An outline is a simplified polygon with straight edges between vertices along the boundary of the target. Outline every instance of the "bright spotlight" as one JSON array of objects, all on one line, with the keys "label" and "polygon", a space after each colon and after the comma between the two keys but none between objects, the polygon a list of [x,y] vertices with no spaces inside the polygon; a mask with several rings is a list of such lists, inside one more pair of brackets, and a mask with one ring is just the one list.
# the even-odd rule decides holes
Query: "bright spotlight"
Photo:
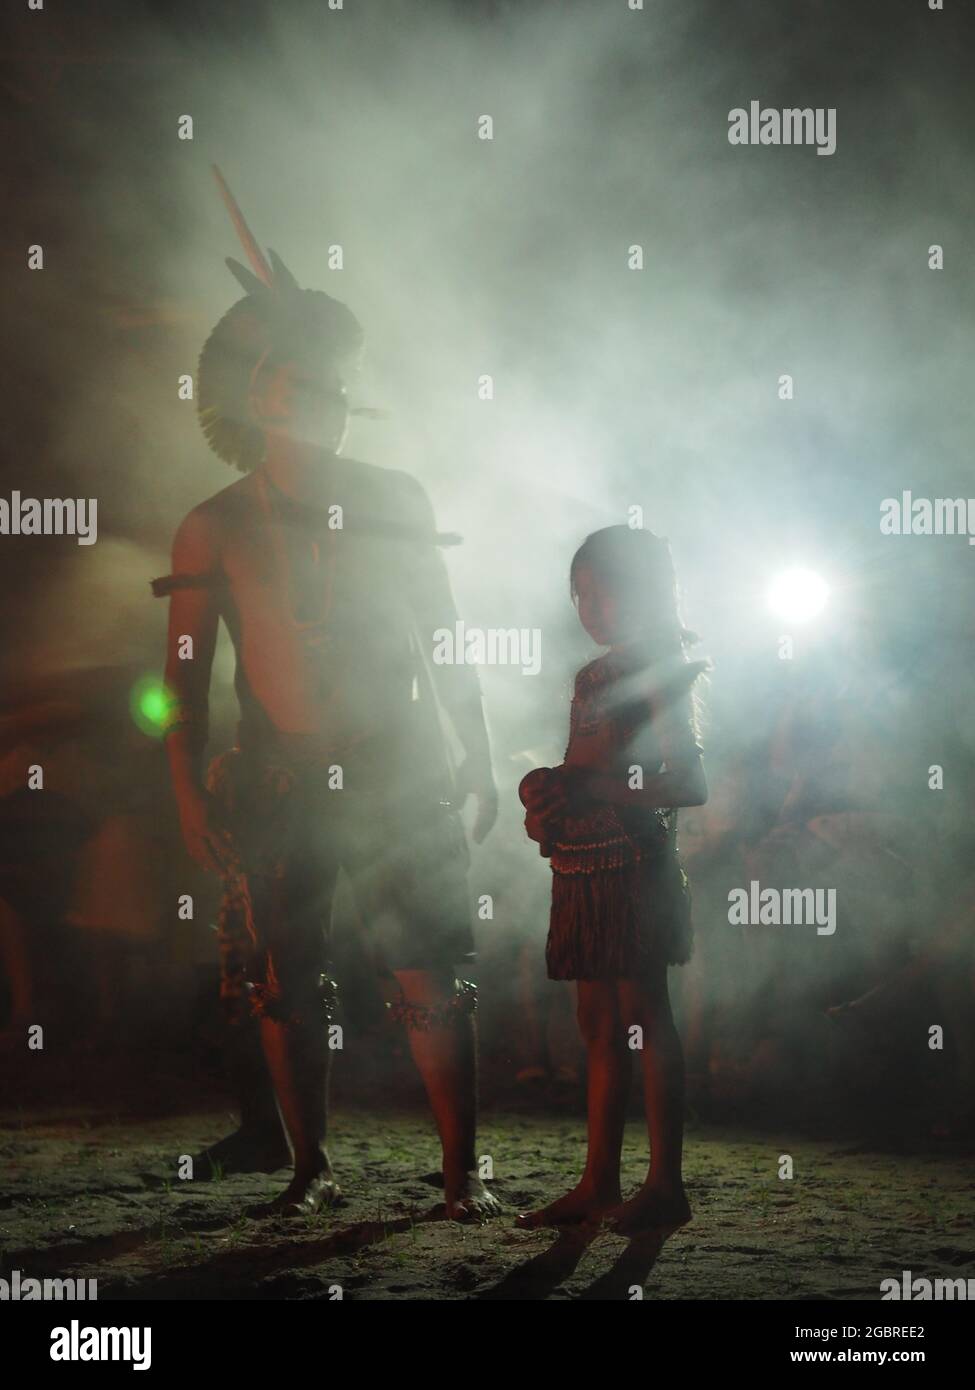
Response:
[{"label": "bright spotlight", "polygon": [[818,615],[825,606],[829,591],[825,581],[813,571],[797,568],[780,573],[773,581],[768,592],[768,603],[770,608],[778,617],[794,622],[804,622]]}]

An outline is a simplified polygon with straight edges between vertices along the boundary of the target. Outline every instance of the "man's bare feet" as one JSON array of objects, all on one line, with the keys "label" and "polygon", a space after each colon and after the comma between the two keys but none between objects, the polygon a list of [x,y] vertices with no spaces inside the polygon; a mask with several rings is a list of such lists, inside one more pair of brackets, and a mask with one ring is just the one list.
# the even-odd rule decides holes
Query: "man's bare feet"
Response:
[{"label": "man's bare feet", "polygon": [[542,1209],[527,1213],[520,1213],[516,1218],[516,1225],[523,1229],[582,1224],[599,1221],[605,1213],[621,1202],[621,1195],[618,1187],[611,1191],[599,1191],[586,1184],[580,1183],[576,1188]]},{"label": "man's bare feet", "polygon": [[456,1221],[479,1222],[501,1214],[501,1202],[487,1189],[485,1184],[475,1172],[467,1172],[460,1175],[454,1180],[445,1180],[445,1203],[447,1219]]},{"label": "man's bare feet", "polygon": [[195,1180],[208,1181],[239,1173],[270,1173],[291,1165],[292,1157],[283,1133],[260,1134],[240,1129],[193,1157],[193,1175]]},{"label": "man's bare feet", "polygon": [[674,1189],[645,1185],[631,1199],[607,1212],[605,1216],[605,1226],[620,1236],[635,1236],[654,1230],[675,1228],[688,1223],[693,1217],[686,1194],[682,1186]]},{"label": "man's bare feet", "polygon": [[256,1218],[279,1216],[292,1217],[315,1214],[322,1206],[331,1207],[340,1196],[340,1189],[329,1168],[318,1173],[308,1176],[295,1175],[285,1190],[272,1200],[246,1208],[246,1215]]}]

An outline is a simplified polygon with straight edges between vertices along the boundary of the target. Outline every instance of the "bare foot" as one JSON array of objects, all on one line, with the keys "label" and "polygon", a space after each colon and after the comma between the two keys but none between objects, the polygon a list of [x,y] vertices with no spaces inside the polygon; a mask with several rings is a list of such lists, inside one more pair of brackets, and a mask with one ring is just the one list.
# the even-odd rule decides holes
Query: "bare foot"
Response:
[{"label": "bare foot", "polygon": [[208,1181],[239,1173],[272,1173],[291,1164],[291,1154],[283,1132],[261,1134],[239,1130],[193,1157],[193,1175],[195,1180]]},{"label": "bare foot", "polygon": [[587,1185],[580,1183],[576,1188],[542,1209],[528,1213],[520,1213],[516,1218],[516,1225],[523,1229],[581,1224],[599,1221],[603,1214],[619,1203],[622,1198],[618,1188],[613,1191],[600,1192]]},{"label": "bare foot", "polygon": [[676,1189],[665,1189],[646,1185],[632,1198],[606,1213],[605,1222],[607,1228],[622,1236],[634,1236],[654,1230],[678,1227],[688,1223],[693,1217],[686,1194],[682,1186]]},{"label": "bare foot", "polygon": [[295,1175],[285,1191],[272,1200],[249,1207],[245,1215],[256,1218],[279,1216],[293,1217],[314,1214],[323,1206],[332,1206],[340,1195],[340,1189],[329,1168],[318,1173],[308,1176]]},{"label": "bare foot", "polygon": [[502,1207],[500,1202],[487,1188],[485,1184],[475,1172],[468,1172],[463,1174],[454,1182],[445,1183],[445,1202],[447,1218],[451,1220],[480,1222],[500,1214]]}]

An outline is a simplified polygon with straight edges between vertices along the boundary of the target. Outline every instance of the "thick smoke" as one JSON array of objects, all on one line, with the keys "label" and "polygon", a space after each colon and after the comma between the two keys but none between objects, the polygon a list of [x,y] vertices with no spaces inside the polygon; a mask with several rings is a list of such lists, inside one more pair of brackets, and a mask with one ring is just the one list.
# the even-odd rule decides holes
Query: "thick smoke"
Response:
[{"label": "thick smoke", "polygon": [[[136,3],[12,21],[12,51],[38,56],[4,68],[13,108],[6,142],[17,202],[8,235],[8,487],[33,495],[98,496],[100,543],[84,550],[63,538],[3,541],[8,599],[4,667],[9,679],[112,664],[161,665],[165,617],[147,582],[167,570],[169,537],[188,508],[234,478],[206,448],[191,403],[177,399],[177,377],[193,372],[205,334],[238,293],[222,258],[240,253],[207,167],[219,163],[261,242],[278,250],[300,281],[348,301],[366,328],[369,348],[354,403],[384,408],[387,420],[357,420],[346,453],[416,474],[430,491],[440,527],[466,537],[448,557],[461,614],[473,626],[541,629],[542,672],[495,667],[482,673],[505,804],[500,827],[475,867],[485,885],[513,865],[544,916],[544,869],[521,838],[516,779],[534,762],[560,759],[571,673],[592,654],[568,602],[568,560],[585,534],[642,507],[646,525],[671,538],[687,619],[716,663],[705,733],[715,791],[710,826],[762,840],[795,768],[774,764],[772,734],[798,698],[870,700],[886,681],[905,705],[930,711],[911,771],[893,768],[896,785],[929,796],[918,770],[972,744],[966,716],[972,551],[961,537],[881,537],[880,502],[908,488],[926,497],[968,495],[970,480],[971,181],[960,113],[971,109],[953,17],[912,5],[661,3],[426,4],[349,0],[340,12],[319,3],[236,7]],[[729,145],[728,112],[758,99],[766,107],[835,107],[837,150]],[[799,562],[820,570],[833,589],[828,609],[783,663],[763,593],[775,571]],[[215,673],[214,709],[228,728],[232,708],[226,651]],[[21,245],[44,244],[44,273],[22,272]],[[743,967],[732,955],[715,992],[734,991]],[[545,923],[508,919],[512,933],[537,934]],[[928,269],[930,245],[945,247],[945,270]],[[718,912],[725,883],[716,869],[709,910]],[[176,138],[180,116],[193,116],[193,141]],[[494,400],[478,399],[478,378],[493,377]],[[780,375],[794,378],[794,400],[779,399]],[[757,998],[766,962],[748,960]],[[343,247],[344,269],[328,268],[332,245]],[[482,116],[493,119],[493,140],[477,138]]]}]

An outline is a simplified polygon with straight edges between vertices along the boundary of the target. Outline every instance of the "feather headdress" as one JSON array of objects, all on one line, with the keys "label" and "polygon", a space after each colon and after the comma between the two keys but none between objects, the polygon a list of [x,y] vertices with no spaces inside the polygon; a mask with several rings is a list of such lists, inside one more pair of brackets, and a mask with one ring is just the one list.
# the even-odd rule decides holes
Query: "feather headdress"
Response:
[{"label": "feather headdress", "polygon": [[[302,289],[275,251],[269,248],[265,258],[219,169],[213,165],[214,176],[251,268],[228,256],[226,264],[246,294],[219,321],[204,345],[198,364],[197,407],[201,425],[209,443],[219,457],[243,471],[251,471],[261,460],[264,438],[250,417],[248,395],[256,368],[267,356],[295,356],[321,364],[323,370],[340,377],[357,363],[365,338],[359,322],[346,306],[322,291]],[[352,413],[377,414],[369,410]]]}]

